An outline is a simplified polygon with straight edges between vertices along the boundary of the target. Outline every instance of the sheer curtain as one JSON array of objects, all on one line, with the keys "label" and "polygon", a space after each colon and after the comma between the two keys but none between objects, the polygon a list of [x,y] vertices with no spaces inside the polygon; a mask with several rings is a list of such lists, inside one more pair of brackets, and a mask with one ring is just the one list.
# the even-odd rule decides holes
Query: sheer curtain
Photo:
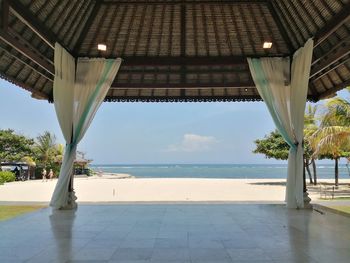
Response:
[{"label": "sheer curtain", "polygon": [[75,60],[63,47],[56,43],[55,46],[55,56],[54,60],[55,66],[55,76],[53,90],[55,110],[63,134],[66,141],[66,148],[59,176],[50,204],[54,209],[71,209],[76,207],[75,199],[76,201],[75,193],[69,188],[70,182],[72,189],[73,179],[73,167],[78,143],[83,137],[108,91],[119,69],[121,63],[121,59],[114,60],[101,58],[97,59],[79,58],[75,64]]},{"label": "sheer curtain", "polygon": [[278,58],[274,57],[268,58],[248,58],[248,62],[251,74],[259,93],[265,102],[270,113],[277,128],[290,147],[288,162],[288,171],[286,193],[287,208],[304,208],[303,191],[303,137],[304,117],[311,64],[313,48],[313,40],[309,39],[304,46],[295,52],[291,67],[289,58]]}]

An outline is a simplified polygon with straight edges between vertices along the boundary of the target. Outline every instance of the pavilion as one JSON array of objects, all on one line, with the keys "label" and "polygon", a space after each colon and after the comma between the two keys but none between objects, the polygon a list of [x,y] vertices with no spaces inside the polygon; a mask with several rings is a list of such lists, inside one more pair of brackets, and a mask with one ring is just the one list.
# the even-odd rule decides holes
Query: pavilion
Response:
[{"label": "pavilion", "polygon": [[333,96],[339,90],[350,85],[350,2],[346,0],[312,0],[308,1],[294,0],[199,0],[90,0],[80,1],[58,0],[1,0],[0,54],[0,77],[5,79],[31,92],[33,98],[47,100],[54,103],[58,117],[67,145],[59,182],[56,188],[51,205],[57,208],[75,207],[75,198],[73,190],[72,167],[77,145],[83,136],[102,101],[113,102],[193,102],[216,101],[265,101],[277,127],[291,147],[287,189],[287,203],[290,208],[304,208],[302,176],[302,120],[306,100],[315,101]]}]

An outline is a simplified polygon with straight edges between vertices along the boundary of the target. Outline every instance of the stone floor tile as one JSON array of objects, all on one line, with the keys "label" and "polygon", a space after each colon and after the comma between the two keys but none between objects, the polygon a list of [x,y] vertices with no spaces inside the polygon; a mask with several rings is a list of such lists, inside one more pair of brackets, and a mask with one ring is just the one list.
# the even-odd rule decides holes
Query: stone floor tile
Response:
[{"label": "stone floor tile", "polygon": [[139,238],[140,239],[134,238],[126,238],[120,243],[119,248],[153,248],[155,244],[155,239]]},{"label": "stone floor tile", "polygon": [[151,205],[129,204],[127,205],[80,205],[77,211],[59,211],[52,213],[51,209],[45,209],[0,223],[0,262],[54,263],[71,262],[166,263],[203,263],[262,262],[348,263],[350,256],[350,220],[339,215],[317,213],[305,210],[289,210],[280,205],[209,204],[157,204]]},{"label": "stone floor tile", "polygon": [[120,248],[116,250],[111,259],[112,260],[150,260],[152,256],[153,250],[153,248]]},{"label": "stone floor tile", "polygon": [[73,255],[71,259],[74,260],[104,260],[106,261],[110,259],[116,250],[115,248],[107,248],[109,247],[103,248],[92,248],[88,247],[90,248],[83,248],[75,253]]},{"label": "stone floor tile", "polygon": [[258,245],[254,240],[247,237],[241,237],[243,238],[226,239],[222,241],[225,248],[237,248],[235,249],[243,248],[241,249],[248,248],[258,248]]},{"label": "stone floor tile", "polygon": [[188,248],[188,241],[186,237],[186,239],[168,238],[157,238],[154,245],[155,248],[174,248],[172,249],[181,248]]},{"label": "stone floor tile", "polygon": [[191,261],[200,261],[204,262],[209,261],[229,261],[230,259],[229,255],[225,249],[204,248],[203,248],[192,248],[194,249],[190,249],[190,255]]},{"label": "stone floor tile", "polygon": [[151,261],[149,260],[112,260],[108,261],[108,263],[151,263]]},{"label": "stone floor tile", "polygon": [[264,252],[264,250],[257,248],[249,248],[247,249],[227,249],[227,251],[233,261],[254,261],[252,260],[259,261],[257,260],[264,261],[272,261],[272,259],[268,254]]},{"label": "stone floor tile", "polygon": [[215,239],[204,239],[190,238],[189,241],[189,248],[224,248],[224,246],[221,240]]},{"label": "stone floor tile", "polygon": [[225,259],[213,259],[215,260],[211,259],[206,260],[200,259],[201,260],[196,259],[192,259],[191,262],[192,263],[204,263],[202,262],[207,263],[233,263],[233,261],[229,258]]},{"label": "stone floor tile", "polygon": [[154,250],[151,259],[151,261],[189,261],[190,259],[190,257],[189,250],[185,248],[157,248],[155,249]]}]

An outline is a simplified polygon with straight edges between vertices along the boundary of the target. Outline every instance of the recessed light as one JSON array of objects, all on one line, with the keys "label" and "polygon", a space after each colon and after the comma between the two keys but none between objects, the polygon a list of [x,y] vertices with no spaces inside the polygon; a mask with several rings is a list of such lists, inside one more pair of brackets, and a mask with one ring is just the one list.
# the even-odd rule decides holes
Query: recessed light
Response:
[{"label": "recessed light", "polygon": [[246,92],[249,90],[246,88],[243,90]]},{"label": "recessed light", "polygon": [[263,44],[263,48],[266,49],[270,49],[272,46],[272,42],[264,42]]},{"label": "recessed light", "polygon": [[105,44],[98,44],[97,49],[101,51],[106,51],[107,47]]}]

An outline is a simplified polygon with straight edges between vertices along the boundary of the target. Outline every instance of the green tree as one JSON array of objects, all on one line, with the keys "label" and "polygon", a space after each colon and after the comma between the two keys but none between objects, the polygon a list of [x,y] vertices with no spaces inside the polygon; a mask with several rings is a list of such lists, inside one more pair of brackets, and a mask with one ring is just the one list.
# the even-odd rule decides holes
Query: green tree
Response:
[{"label": "green tree", "polygon": [[256,144],[256,148],[253,152],[253,153],[257,153],[264,154],[266,158],[271,158],[279,160],[287,160],[288,158],[289,150],[290,146],[288,145],[280,134],[277,130],[276,130],[267,135],[262,139],[258,139],[253,142]]},{"label": "green tree", "polygon": [[[313,106],[309,104],[306,111],[304,119],[304,165],[307,172],[309,176],[309,180],[311,184],[317,184],[317,178],[315,158],[313,155],[313,150],[311,146],[310,139],[313,133],[317,130],[316,119],[317,106]],[[255,141],[256,149],[252,152],[257,153],[264,154],[266,158],[273,158],[279,160],[288,160],[289,146],[284,140],[280,134],[277,130],[272,132],[263,139]],[[310,163],[313,168],[313,179],[309,167]]]},{"label": "green tree", "polygon": [[322,158],[333,159],[335,162],[335,185],[337,186],[339,182],[339,159],[342,157],[350,157],[350,127],[334,126],[328,127],[323,127],[318,130],[313,134],[312,139],[313,148],[315,149],[314,155]]},{"label": "green tree", "polygon": [[[305,115],[304,136],[304,159],[305,167],[309,175],[310,183],[318,184],[317,183],[316,163],[315,162],[316,158],[325,159],[333,159],[335,162],[335,184],[338,185],[339,171],[338,163],[341,157],[345,157],[350,158],[350,101],[338,97],[328,101],[326,105],[326,109],[321,116],[320,127],[317,126],[317,117],[316,119],[317,106],[308,105]],[[263,139],[255,141],[256,149],[252,152],[264,154],[266,158],[273,158],[279,160],[288,160],[288,155],[289,147],[280,134],[276,130],[268,135]],[[312,178],[309,166],[312,163],[314,177]]]},{"label": "green tree", "polygon": [[[315,162],[316,157],[314,155],[314,150],[312,146],[312,135],[317,131],[318,127],[316,121],[317,121],[316,114],[318,108],[317,105],[314,105],[308,104],[307,109],[304,116],[304,149],[305,167],[308,173],[309,177],[310,183],[317,184],[317,180],[316,161]],[[311,163],[313,170],[313,180],[311,174],[309,167]]]},{"label": "green tree", "polygon": [[[278,131],[276,130],[267,135],[262,139],[255,140],[256,148],[252,153],[257,153],[264,154],[266,158],[271,158],[279,160],[288,160],[288,156],[290,147],[285,141]],[[310,158],[309,156],[312,156],[311,147],[306,142],[304,145],[304,166],[306,170],[308,163],[307,163]],[[309,175],[310,183],[314,183],[311,176],[311,172]]]},{"label": "green tree", "polygon": [[[338,185],[339,171],[338,164],[341,157],[350,157],[350,100],[338,97],[328,100],[325,106],[325,111],[321,119],[321,123],[319,128],[311,137],[311,142],[312,146],[315,150],[314,156],[324,156],[329,157],[335,161],[335,185]],[[350,93],[350,88],[347,89]]]},{"label": "green tree", "polygon": [[[329,99],[326,104],[326,112],[323,116],[321,126],[323,127],[336,126],[340,126],[349,127],[350,125],[350,100],[349,98],[347,99],[339,97],[334,97],[336,98]],[[347,90],[350,96],[350,87],[348,87]]]},{"label": "green tree", "polygon": [[0,130],[0,161],[21,161],[25,157],[32,156],[33,152],[34,140],[25,136],[17,134],[12,129],[7,129],[5,130]]},{"label": "green tree", "polygon": [[47,131],[46,131],[41,135],[39,135],[36,139],[36,148],[35,146],[36,157],[40,164],[45,167],[52,163],[54,163],[57,151],[56,144],[56,136]]},{"label": "green tree", "polygon": [[58,164],[58,165],[62,164],[64,153],[64,145],[62,144],[57,144],[55,147],[55,153],[54,162]]},{"label": "green tree", "polygon": [[32,167],[35,167],[36,165],[36,163],[33,158],[29,156],[26,156],[22,158],[21,161],[26,163],[28,165]]}]

